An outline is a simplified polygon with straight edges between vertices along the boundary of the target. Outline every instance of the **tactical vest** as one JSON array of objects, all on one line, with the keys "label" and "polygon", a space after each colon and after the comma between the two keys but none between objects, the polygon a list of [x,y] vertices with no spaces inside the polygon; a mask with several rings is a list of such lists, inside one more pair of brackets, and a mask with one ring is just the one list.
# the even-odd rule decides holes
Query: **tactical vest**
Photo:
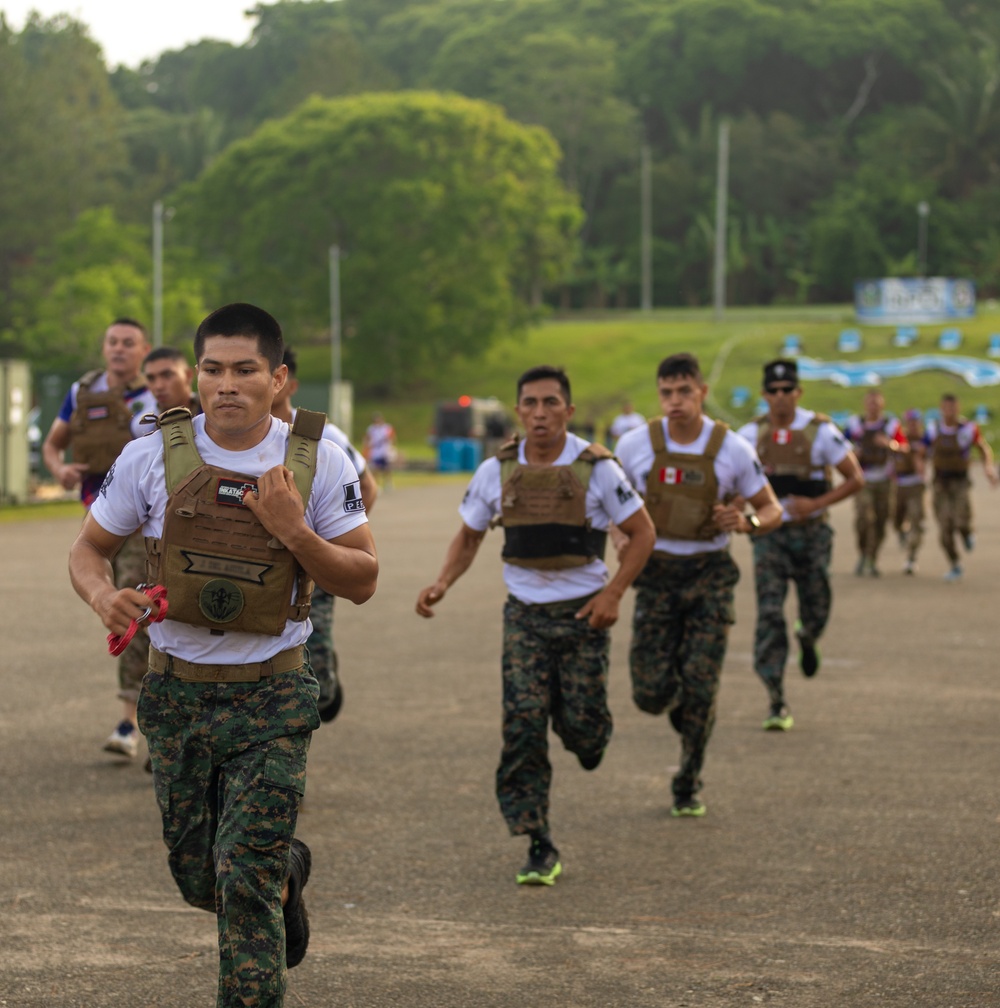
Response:
[{"label": "tactical vest", "polygon": [[516,438],[500,448],[496,457],[500,460],[502,491],[500,524],[504,527],[503,561],[514,565],[529,568],[551,570],[582,566],[604,556],[607,532],[592,528],[586,516],[586,494],[594,464],[613,457],[609,450],[598,444],[590,444],[570,465],[542,465],[520,464],[518,460],[518,442]]},{"label": "tactical vest", "polygon": [[969,466],[969,458],[960,446],[958,438],[961,422],[953,434],[944,434],[938,430],[931,446],[931,456],[933,464],[935,477],[950,478],[955,478],[967,475]]},{"label": "tactical vest", "polygon": [[669,451],[666,446],[662,420],[658,418],[648,422],[649,436],[654,452],[653,466],[646,483],[645,504],[660,537],[684,540],[709,540],[721,534],[712,517],[713,508],[718,499],[718,482],[713,464],[729,428],[725,423],[716,421],[703,454],[695,455]]},{"label": "tactical vest", "polygon": [[[162,413],[156,422],[162,431],[168,500],[161,539],[146,537],[147,581],[167,587],[171,619],[219,632],[234,631],[281,636],[287,620],[304,621],[309,613],[313,584],[290,550],[272,536],[242,501],[245,490],[256,487],[258,478],[204,464],[195,445],[190,411],[182,406]],[[315,473],[318,447],[326,419],[325,414],[299,409],[289,438],[284,464],[291,470],[304,503],[308,502]],[[297,586],[296,601],[290,604],[293,588]]]},{"label": "tactical vest", "polygon": [[137,379],[127,385],[125,390],[118,389],[92,393],[91,386],[103,372],[96,369],[87,373],[79,381],[75,408],[69,420],[73,462],[87,464],[87,474],[102,474],[108,472],[122,450],[131,439],[130,427],[132,414],[123,393],[144,388],[143,379]]},{"label": "tactical vest", "polygon": [[876,439],[879,434],[884,434],[888,421],[884,418],[878,427],[873,429],[863,426],[863,434],[859,448],[858,455],[859,462],[862,467],[875,467],[885,465],[889,458],[890,450],[888,446],[876,444]]},{"label": "tactical vest", "polygon": [[759,417],[755,421],[758,425],[757,453],[769,481],[778,497],[782,498],[793,495],[814,498],[821,496],[830,490],[832,478],[829,466],[824,467],[824,479],[813,479],[812,474],[814,467],[811,460],[812,447],[821,423],[828,422],[829,418],[817,412],[803,430],[773,429],[767,416]]},{"label": "tactical vest", "polygon": [[909,451],[900,451],[898,450],[893,452],[893,466],[894,472],[897,477],[905,477],[916,475],[917,471],[916,462],[916,446],[911,443]]}]

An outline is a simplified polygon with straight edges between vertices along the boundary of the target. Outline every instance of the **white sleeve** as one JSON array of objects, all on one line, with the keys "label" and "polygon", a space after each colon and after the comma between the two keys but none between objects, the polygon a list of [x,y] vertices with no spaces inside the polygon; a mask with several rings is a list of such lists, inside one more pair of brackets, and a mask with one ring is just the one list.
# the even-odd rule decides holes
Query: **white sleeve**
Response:
[{"label": "white sleeve", "polygon": [[358,474],[347,454],[331,441],[321,440],[318,445],[317,468],[305,516],[308,525],[323,539],[332,540],[367,522],[367,517],[361,495]]},{"label": "white sleeve", "polygon": [[500,513],[501,480],[500,463],[495,457],[491,457],[480,464],[469,483],[458,511],[464,524],[475,531],[486,531],[494,517]]}]

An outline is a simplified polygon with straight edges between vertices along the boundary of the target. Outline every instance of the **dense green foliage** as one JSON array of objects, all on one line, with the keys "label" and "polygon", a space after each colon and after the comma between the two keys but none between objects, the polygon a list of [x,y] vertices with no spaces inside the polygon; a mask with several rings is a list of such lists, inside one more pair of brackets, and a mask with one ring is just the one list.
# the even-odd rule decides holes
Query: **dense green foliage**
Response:
[{"label": "dense green foliage", "polygon": [[[107,69],[83,25],[67,17],[33,19],[17,34],[0,21],[0,130],[5,138],[5,184],[0,193],[0,350],[45,359],[127,305],[148,317],[147,253],[151,203],[160,198],[179,211],[166,232],[166,338],[182,340],[196,314],[227,294],[259,292],[304,339],[322,330],[327,301],[322,279],[327,245],[343,243],[346,321],[387,363],[377,379],[352,346],[346,352],[361,384],[417,378],[445,354],[475,350],[527,319],[540,299],[555,307],[637,306],[639,295],[639,145],[652,150],[654,304],[707,305],[711,297],[716,143],[720,120],[731,122],[728,276],[730,304],[845,302],[856,277],[917,274],[917,203],[929,202],[927,273],[975,278],[982,296],[1000,294],[1000,6],[980,0],[285,0],[254,7],[254,35],[244,47],[205,41],[134,68]],[[496,191],[475,136],[514,137],[510,121],[545,129],[559,145],[560,160],[534,131],[524,134],[537,168],[510,177],[507,198],[520,186],[520,206],[481,231],[468,230],[447,256],[445,234],[479,220]],[[431,113],[431,90],[483,101],[454,116],[454,149],[441,114]],[[102,278],[100,259],[82,250],[102,246],[110,221],[119,223],[123,238]],[[342,158],[308,131],[321,119],[332,131],[355,130]],[[576,255],[566,256],[574,218],[551,172],[555,170],[582,211]],[[429,156],[418,155],[428,118],[441,130]],[[373,303],[374,277],[391,284],[391,306]],[[262,238],[264,222],[280,222],[271,244]],[[540,209],[536,226],[524,222],[531,202]],[[443,198],[454,185],[463,194],[456,207]],[[448,222],[431,221],[432,211],[447,206]],[[425,236],[432,264],[415,254]],[[386,183],[384,210],[372,197]],[[446,294],[440,282],[455,263]]]}]

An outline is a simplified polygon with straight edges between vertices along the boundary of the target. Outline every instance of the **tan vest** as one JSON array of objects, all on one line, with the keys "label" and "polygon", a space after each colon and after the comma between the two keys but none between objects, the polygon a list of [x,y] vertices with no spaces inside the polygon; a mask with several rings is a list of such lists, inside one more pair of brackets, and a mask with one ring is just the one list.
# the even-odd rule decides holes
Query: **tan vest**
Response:
[{"label": "tan vest", "polygon": [[[969,458],[963,451],[958,440],[958,429],[954,434],[943,434],[938,429],[931,446],[931,457],[933,464],[935,477],[953,478],[967,475],[969,466]],[[961,427],[964,421],[959,421],[957,427]]]},{"label": "tan vest", "polygon": [[[168,499],[162,538],[146,538],[148,581],[166,587],[170,619],[217,631],[236,631],[279,636],[284,632],[286,620],[303,621],[309,613],[313,584],[291,552],[269,533],[242,501],[244,489],[257,486],[257,478],[207,465],[201,460],[194,442],[190,411],[183,407],[166,411],[156,422],[162,430]],[[284,464],[292,471],[303,502],[308,502],[316,466],[317,447],[326,419],[324,414],[299,409],[288,442]],[[289,603],[297,585],[296,602]]]},{"label": "tan vest", "polygon": [[915,445],[911,444],[909,451],[903,451],[897,450],[892,453],[894,474],[898,477],[904,477],[915,475],[917,471],[916,462],[916,453],[918,449]]},{"label": "tan vest", "polygon": [[830,490],[832,474],[829,467],[824,467],[824,478],[818,480],[811,477],[814,467],[811,460],[812,448],[821,423],[828,422],[829,418],[817,412],[803,430],[775,430],[766,416],[756,418],[758,428],[757,453],[769,481],[778,497],[782,498],[792,495],[811,497],[818,497]]},{"label": "tan vest", "polygon": [[729,428],[725,423],[716,421],[703,454],[695,455],[669,451],[665,443],[662,420],[658,418],[648,422],[649,436],[654,452],[653,467],[646,481],[645,504],[660,537],[684,540],[711,540],[720,533],[712,518],[712,510],[718,499],[718,481],[713,464]]},{"label": "tan vest", "polygon": [[[102,474],[108,472],[122,450],[131,439],[130,427],[132,415],[122,389],[94,392],[89,388],[103,372],[97,369],[84,375],[79,382],[75,408],[69,420],[73,462],[87,464],[87,474]],[[144,383],[140,377],[127,386],[128,391],[144,388]]]},{"label": "tan vest", "polygon": [[502,555],[504,561],[522,567],[553,570],[581,566],[604,557],[606,531],[592,529],[586,516],[586,493],[595,462],[614,457],[609,450],[598,444],[590,444],[570,465],[542,465],[520,464],[518,460],[518,442],[515,438],[496,453],[501,465],[502,498],[500,523],[504,528],[505,537]]},{"label": "tan vest", "polygon": [[858,459],[862,467],[875,467],[884,465],[888,461],[890,448],[876,443],[876,437],[880,434],[885,432],[888,421],[883,419],[880,426],[876,428],[863,427],[863,435],[858,450]]}]

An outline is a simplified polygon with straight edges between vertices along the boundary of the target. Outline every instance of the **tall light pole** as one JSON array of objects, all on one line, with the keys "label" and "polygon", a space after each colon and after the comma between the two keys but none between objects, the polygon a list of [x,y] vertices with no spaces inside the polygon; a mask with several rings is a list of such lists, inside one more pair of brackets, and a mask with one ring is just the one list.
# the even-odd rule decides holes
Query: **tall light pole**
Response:
[{"label": "tall light pole", "polygon": [[714,316],[717,321],[722,319],[725,306],[727,242],[727,210],[728,188],[729,146],[729,124],[726,119],[719,124],[718,142],[714,264]]},{"label": "tall light pole", "polygon": [[335,244],[329,247],[329,287],[331,332],[332,422],[341,425],[341,404],[340,400],[341,372],[341,316],[340,293],[340,247]]},{"label": "tall light pole", "polygon": [[641,203],[640,214],[641,218],[640,235],[641,279],[641,311],[650,312],[652,308],[652,278],[651,255],[652,246],[651,229],[652,208],[651,203],[651,156],[649,144],[644,141],[641,146],[640,171],[640,195]]},{"label": "tall light pole", "polygon": [[927,223],[930,211],[930,207],[928,201],[920,201],[917,206],[918,220],[918,275],[922,278],[926,275],[927,265]]},{"label": "tall light pole", "polygon": [[163,278],[162,273],[164,208],[162,201],[158,200],[153,203],[153,215],[152,219],[153,235],[153,347],[162,347],[163,339]]}]

